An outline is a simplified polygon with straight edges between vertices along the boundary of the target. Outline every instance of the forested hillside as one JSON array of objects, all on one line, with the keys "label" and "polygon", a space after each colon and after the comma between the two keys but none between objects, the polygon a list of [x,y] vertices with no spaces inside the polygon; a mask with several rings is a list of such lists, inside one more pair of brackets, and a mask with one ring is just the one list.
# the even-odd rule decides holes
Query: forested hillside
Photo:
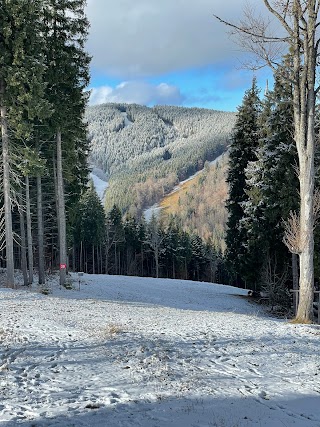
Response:
[{"label": "forested hillside", "polygon": [[144,209],[158,201],[180,181],[188,177],[198,170],[202,169],[206,160],[210,161],[214,159],[227,149],[228,139],[235,122],[235,113],[222,112],[204,109],[167,106],[156,106],[151,108],[134,104],[105,104],[88,108],[86,113],[91,149],[91,162],[105,171],[109,179],[109,186],[106,203],[107,210],[111,208],[115,203],[123,210],[129,210],[134,216],[140,216]]},{"label": "forested hillside", "polygon": [[228,153],[224,153],[216,161],[211,164],[206,162],[204,168],[201,173],[191,180],[183,184],[178,190],[173,192],[164,198],[160,204],[161,208],[161,218],[166,224],[173,215],[183,229],[189,233],[196,232],[203,240],[211,242],[217,251],[224,253],[225,249],[225,238],[227,215],[227,211],[225,206],[228,195],[228,186],[226,181],[227,175],[228,159],[229,161]]}]

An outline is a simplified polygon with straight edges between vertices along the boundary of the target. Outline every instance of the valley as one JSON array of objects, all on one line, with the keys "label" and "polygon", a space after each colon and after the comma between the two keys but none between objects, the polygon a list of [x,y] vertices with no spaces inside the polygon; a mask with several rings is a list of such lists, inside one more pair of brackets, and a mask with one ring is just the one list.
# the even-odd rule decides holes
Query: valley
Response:
[{"label": "valley", "polygon": [[106,104],[88,108],[85,118],[88,122],[89,138],[91,151],[90,162],[102,170],[106,174],[109,185],[105,206],[109,211],[116,203],[123,212],[128,212],[139,219],[145,209],[161,201],[163,197],[171,192],[178,183],[185,180],[204,168],[204,164],[214,160],[227,150],[230,136],[237,114],[197,108],[189,108],[166,106],[156,106],[152,108],[133,104]]}]

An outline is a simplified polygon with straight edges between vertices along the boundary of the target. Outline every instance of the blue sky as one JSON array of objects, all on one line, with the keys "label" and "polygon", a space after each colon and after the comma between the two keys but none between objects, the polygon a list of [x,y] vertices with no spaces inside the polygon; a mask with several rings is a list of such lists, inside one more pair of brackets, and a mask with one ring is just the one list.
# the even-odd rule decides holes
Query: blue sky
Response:
[{"label": "blue sky", "polygon": [[[235,111],[240,104],[245,90],[249,89],[254,73],[241,67],[246,55],[229,36],[225,27],[213,18],[213,13],[235,22],[240,18],[246,0],[88,0],[87,13],[91,25],[87,48],[92,57],[91,72],[91,104],[110,102],[134,102],[147,105],[162,104],[201,107],[229,111]],[[262,92],[271,73],[267,68],[255,74]]]}]

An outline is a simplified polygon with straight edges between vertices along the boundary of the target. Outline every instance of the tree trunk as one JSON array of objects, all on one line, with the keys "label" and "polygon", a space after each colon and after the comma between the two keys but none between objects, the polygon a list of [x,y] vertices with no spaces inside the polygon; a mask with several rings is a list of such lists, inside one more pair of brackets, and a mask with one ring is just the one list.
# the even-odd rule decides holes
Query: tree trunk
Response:
[{"label": "tree trunk", "polygon": [[295,315],[297,315],[298,299],[298,294],[299,286],[298,267],[298,259],[296,254],[292,253],[292,270],[293,290],[293,306]]},{"label": "tree trunk", "polygon": [[33,250],[32,229],[31,213],[30,200],[30,192],[29,177],[27,176],[25,177],[26,193],[26,206],[27,234],[28,256],[29,278],[29,284],[33,284],[33,270],[34,266],[33,255]]},{"label": "tree trunk", "polygon": [[41,177],[39,174],[37,177],[37,209],[38,231],[38,259],[39,281],[39,285],[45,284],[45,273],[44,250],[44,230],[43,217],[42,194],[42,182]]},{"label": "tree trunk", "polygon": [[[24,213],[21,206],[20,207],[19,213],[20,219],[20,224],[21,244],[21,268],[23,275],[24,285],[26,286],[29,284],[28,281],[27,260],[26,247],[26,245],[25,226]],[[20,195],[20,205],[22,205],[22,198]]]},{"label": "tree trunk", "polygon": [[64,185],[63,181],[62,158],[62,151],[61,132],[58,128],[56,137],[57,153],[57,190],[58,210],[57,214],[58,218],[59,230],[59,252],[60,274],[60,286],[64,286],[66,281],[67,250],[66,233],[66,223],[65,204]]},{"label": "tree trunk", "polygon": [[296,321],[306,323],[312,321],[313,315],[314,277],[314,214],[313,210],[314,182],[315,122],[315,75],[317,51],[317,46],[315,42],[316,25],[317,17],[315,1],[307,2],[308,19],[307,26],[307,32],[303,32],[303,44],[301,40],[300,11],[301,3],[295,0],[293,6],[293,20],[294,42],[293,46],[294,66],[294,110],[295,140],[297,148],[299,161],[300,207],[300,229],[299,236],[300,240],[299,257],[300,263],[299,300]]},{"label": "tree trunk", "polygon": [[4,208],[5,206],[5,229],[6,251],[6,282],[7,286],[14,288],[14,266],[13,243],[12,218],[11,205],[11,201],[10,168],[9,141],[8,131],[7,112],[3,99],[5,91],[5,84],[3,80],[0,80],[0,102],[1,128],[2,144],[3,178]]},{"label": "tree trunk", "polygon": [[95,274],[95,247],[96,246],[92,245],[92,273]]},{"label": "tree trunk", "polygon": [[109,270],[109,250],[108,243],[106,244],[105,259],[105,274],[108,274]]},{"label": "tree trunk", "polygon": [[159,256],[157,248],[158,249],[157,247],[155,250],[155,255],[156,271],[156,278],[160,277],[159,276]]},{"label": "tree trunk", "polygon": [[300,216],[300,242],[301,246],[300,251],[300,280],[299,285],[300,289],[299,294],[299,301],[296,319],[300,322],[310,322],[313,318],[313,303],[314,281],[314,237],[313,232],[314,228],[313,209],[314,170],[312,162],[308,159],[303,166],[300,164],[300,195],[301,199]]}]

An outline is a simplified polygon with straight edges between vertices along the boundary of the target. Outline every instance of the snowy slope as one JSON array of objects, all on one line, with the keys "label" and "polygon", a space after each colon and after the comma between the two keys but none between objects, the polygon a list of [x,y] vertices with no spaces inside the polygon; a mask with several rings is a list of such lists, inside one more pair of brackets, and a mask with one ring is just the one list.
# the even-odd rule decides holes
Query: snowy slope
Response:
[{"label": "snowy slope", "polygon": [[102,170],[98,168],[93,168],[90,174],[90,179],[92,179],[96,192],[103,205],[104,205],[106,189],[108,188],[109,184],[107,180],[106,176]]},{"label": "snowy slope", "polygon": [[0,289],[0,394],[0,426],[75,426],[180,427],[305,426],[320,427],[320,328],[314,325],[296,325],[269,317],[257,306],[243,298],[244,291],[226,286],[186,281],[112,276],[84,275],[80,288],[74,274],[74,290],[59,289],[53,279],[49,285],[53,293],[48,296],[33,291]]}]

